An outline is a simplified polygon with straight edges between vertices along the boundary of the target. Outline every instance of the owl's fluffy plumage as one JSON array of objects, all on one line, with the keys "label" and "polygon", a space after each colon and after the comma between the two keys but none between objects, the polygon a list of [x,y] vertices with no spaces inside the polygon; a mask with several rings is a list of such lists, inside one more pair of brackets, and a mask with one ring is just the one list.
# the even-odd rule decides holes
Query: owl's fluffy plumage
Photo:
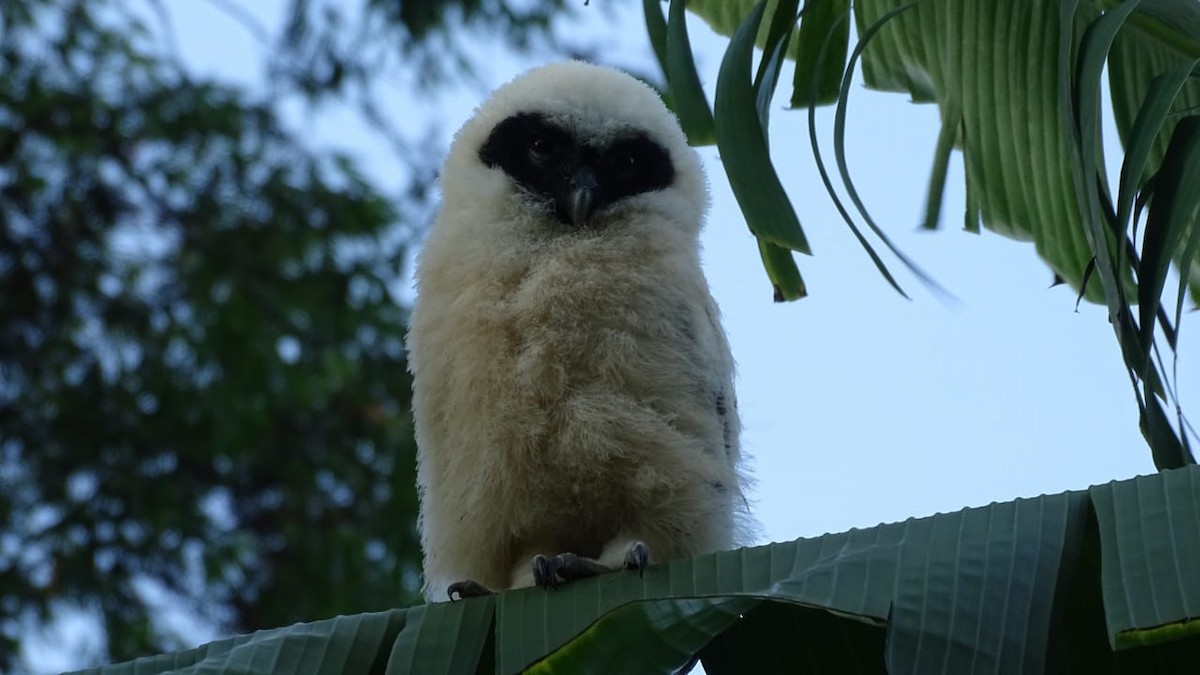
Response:
[{"label": "owl's fluffy plumage", "polygon": [[[651,88],[618,70],[569,61],[536,69],[499,88],[457,134],[441,173],[442,205],[419,259],[416,302],[408,342],[412,369],[426,597],[444,601],[448,584],[470,578],[497,590],[532,584],[531,558],[571,552],[618,568],[630,540],[645,542],[655,562],[733,547],[743,509],[732,357],[699,262],[699,234],[708,200],[702,166],[674,118]],[[573,207],[546,196],[558,185],[554,167],[542,171],[545,129],[559,135],[556,152],[599,167],[598,205],[585,223],[575,223]],[[668,162],[647,179],[631,178],[634,163]]]}]

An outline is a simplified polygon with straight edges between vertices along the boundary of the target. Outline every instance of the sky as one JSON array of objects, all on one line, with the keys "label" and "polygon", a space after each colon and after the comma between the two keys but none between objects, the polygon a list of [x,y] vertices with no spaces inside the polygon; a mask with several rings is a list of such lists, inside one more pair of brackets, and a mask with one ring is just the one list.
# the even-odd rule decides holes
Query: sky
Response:
[{"label": "sky", "polygon": [[[796,256],[810,295],[799,302],[775,304],[754,243],[727,184],[716,148],[701,148],[713,200],[703,238],[704,265],[738,364],[738,403],[744,427],[742,442],[754,480],[748,497],[760,527],[754,542],[785,541],[1072,489],[1153,472],[1150,454],[1138,430],[1136,403],[1103,307],[1083,304],[1076,310],[1075,293],[1066,286],[1051,288],[1052,274],[1027,242],[961,231],[964,193],[960,154],[953,157],[940,232],[918,231],[939,122],[936,106],[912,104],[904,95],[869,91],[860,85],[851,89],[846,141],[850,170],[870,211],[896,244],[958,299],[948,303],[932,295],[893,258],[884,256],[913,300],[906,300],[888,286],[837,215],[819,179],[809,148],[806,113],[783,109],[789,92],[781,88],[771,118],[771,155],[812,245],[814,256]],[[263,46],[214,2],[170,3],[178,50],[195,71],[254,87],[264,87]],[[442,148],[491,89],[552,58],[517,58],[483,40],[482,81],[417,103],[393,88],[385,102],[400,124],[417,130],[434,123]],[[398,187],[396,159],[348,109],[291,110],[289,122],[314,142],[351,150],[383,187]],[[638,3],[626,0],[611,14],[596,1],[578,11],[579,19],[558,26],[559,33],[600,37],[620,65],[656,72]],[[711,101],[726,41],[693,17],[688,24],[699,72]],[[1185,314],[1178,365],[1184,410],[1199,394],[1193,376],[1200,346]],[[246,4],[266,26],[277,27],[282,0],[261,0]],[[825,157],[832,157],[832,110],[817,115]],[[1110,157],[1120,157],[1112,124],[1105,129]]]}]

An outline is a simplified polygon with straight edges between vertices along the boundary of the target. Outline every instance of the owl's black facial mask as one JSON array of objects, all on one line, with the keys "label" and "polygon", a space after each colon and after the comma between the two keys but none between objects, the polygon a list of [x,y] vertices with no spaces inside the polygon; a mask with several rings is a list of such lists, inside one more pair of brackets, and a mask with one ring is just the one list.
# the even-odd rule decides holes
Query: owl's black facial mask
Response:
[{"label": "owl's black facial mask", "polygon": [[546,200],[562,223],[578,228],[587,224],[598,211],[625,198],[665,188],[672,184],[676,173],[668,151],[642,132],[633,129],[600,146],[578,139],[574,133],[538,113],[526,112],[511,116],[496,126],[478,153],[485,166],[502,169],[523,191]]}]

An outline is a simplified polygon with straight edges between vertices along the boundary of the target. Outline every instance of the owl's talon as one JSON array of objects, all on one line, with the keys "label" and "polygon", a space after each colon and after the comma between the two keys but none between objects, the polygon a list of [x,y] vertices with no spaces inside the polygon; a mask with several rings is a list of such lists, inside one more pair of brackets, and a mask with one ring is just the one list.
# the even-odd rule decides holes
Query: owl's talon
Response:
[{"label": "owl's talon", "polygon": [[458,600],[476,597],[481,597],[489,595],[494,595],[496,592],[480,583],[472,580],[463,580],[449,585],[447,589],[447,595],[452,602]]},{"label": "owl's talon", "polygon": [[557,561],[557,557],[553,560],[548,559],[544,556],[539,554],[534,556],[531,562],[532,572],[535,584],[539,587],[548,590],[554,588],[557,584],[555,561]]},{"label": "owl's talon", "polygon": [[593,559],[566,552],[555,556],[553,566],[558,577],[565,581],[572,581],[612,571],[613,569]]},{"label": "owl's talon", "polygon": [[627,570],[637,570],[640,577],[644,572],[644,568],[649,565],[650,557],[648,547],[645,543],[638,540],[631,541],[625,553],[623,563],[623,568]]}]

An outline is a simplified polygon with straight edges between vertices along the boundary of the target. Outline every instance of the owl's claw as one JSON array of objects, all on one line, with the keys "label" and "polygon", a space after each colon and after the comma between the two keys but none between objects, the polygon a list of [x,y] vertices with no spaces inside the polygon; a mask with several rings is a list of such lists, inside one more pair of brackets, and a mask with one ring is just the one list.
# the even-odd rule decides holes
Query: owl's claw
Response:
[{"label": "owl's claw", "polygon": [[571,581],[589,577],[612,571],[613,569],[595,560],[567,552],[555,556],[553,566],[558,577],[565,581]]},{"label": "owl's claw", "polygon": [[533,577],[535,584],[539,587],[549,590],[557,585],[556,572],[554,565],[554,561],[558,558],[551,560],[540,554],[533,557],[531,564]]},{"label": "owl's claw", "polygon": [[644,542],[635,540],[630,542],[624,556],[623,564],[623,568],[627,570],[637,570],[640,577],[643,573],[645,567],[649,564],[650,558],[648,547]]},{"label": "owl's claw", "polygon": [[447,590],[448,597],[452,601],[475,597],[480,597],[488,595],[494,595],[496,592],[480,583],[472,580],[464,580],[450,584]]}]

